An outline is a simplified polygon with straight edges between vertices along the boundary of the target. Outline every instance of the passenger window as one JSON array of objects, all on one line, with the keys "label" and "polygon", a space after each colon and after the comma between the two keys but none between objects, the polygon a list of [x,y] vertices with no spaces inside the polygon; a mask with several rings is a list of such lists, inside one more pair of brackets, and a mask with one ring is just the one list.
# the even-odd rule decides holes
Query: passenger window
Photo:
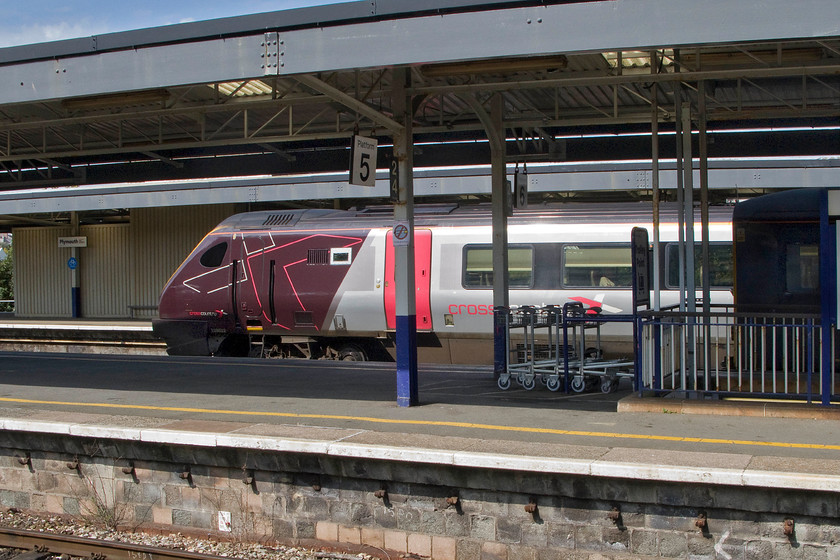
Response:
[{"label": "passenger window", "polygon": [[[493,288],[492,246],[465,246],[464,269],[462,279],[462,285],[466,288]],[[509,288],[530,288],[533,284],[533,248],[529,246],[511,246],[508,250],[508,262]]]},{"label": "passenger window", "polygon": [[819,293],[819,250],[817,245],[803,244],[789,244],[786,251],[786,291],[793,294],[810,293]]},{"label": "passenger window", "polygon": [[202,254],[200,258],[200,264],[206,267],[211,268],[219,267],[223,262],[227,250],[228,244],[227,242],[222,242],[211,247]]},{"label": "passenger window", "polygon": [[[733,286],[733,266],[732,245],[728,243],[716,243],[709,246],[710,282],[712,288],[723,288],[728,289]],[[666,280],[666,287],[670,289],[679,289],[679,244],[669,242],[666,246],[666,263],[668,274]],[[695,244],[695,284],[698,288],[702,288],[702,244]]]},{"label": "passenger window", "polygon": [[565,245],[563,249],[563,286],[568,287],[595,287],[599,288],[630,287],[632,282],[632,271],[631,250],[629,246]]}]

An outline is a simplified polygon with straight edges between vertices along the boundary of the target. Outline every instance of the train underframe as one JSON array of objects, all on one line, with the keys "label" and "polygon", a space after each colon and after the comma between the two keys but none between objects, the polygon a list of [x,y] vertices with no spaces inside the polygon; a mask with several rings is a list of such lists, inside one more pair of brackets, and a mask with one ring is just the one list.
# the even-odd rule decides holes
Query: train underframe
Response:
[{"label": "train underframe", "polygon": [[[272,333],[261,330],[252,330],[221,328],[202,321],[176,320],[157,320],[155,324],[155,333],[166,341],[169,355],[252,357],[307,359],[322,359],[348,361],[375,361],[394,362],[396,357],[395,333],[391,331],[350,336],[325,336],[295,335]],[[440,336],[436,332],[417,331],[418,361],[425,363],[441,363],[479,365],[491,365],[493,356],[493,342],[489,335],[469,334],[461,333],[456,336]],[[627,356],[633,353],[632,338],[607,336],[602,339],[604,353],[609,356]],[[513,337],[513,351],[523,342]],[[548,342],[538,339],[537,344],[544,346]]]}]

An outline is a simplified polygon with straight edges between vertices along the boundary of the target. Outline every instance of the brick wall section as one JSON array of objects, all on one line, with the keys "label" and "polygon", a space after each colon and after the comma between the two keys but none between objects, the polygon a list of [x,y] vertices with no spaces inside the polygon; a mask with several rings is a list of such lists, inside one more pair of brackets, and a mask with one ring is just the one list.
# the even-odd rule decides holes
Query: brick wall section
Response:
[{"label": "brick wall section", "polygon": [[[833,494],[653,483],[423,465],[299,454],[217,449],[3,432],[0,439],[0,505],[41,513],[63,513],[102,522],[104,513],[115,516],[124,526],[163,525],[177,531],[217,532],[219,511],[231,513],[231,535],[240,540],[271,540],[288,544],[341,543],[443,560],[525,560],[635,558],[725,558],[775,560],[794,558],[840,560],[840,496]],[[782,534],[784,518],[794,517],[796,530],[791,540]],[[708,531],[702,531],[694,524],[700,511],[708,515]],[[621,513],[615,521],[608,517],[615,506]],[[19,460],[28,451],[32,462],[24,464]],[[78,456],[80,469],[67,467]],[[525,511],[531,501],[537,504],[535,512]],[[459,497],[456,505],[446,503],[451,496]]]}]

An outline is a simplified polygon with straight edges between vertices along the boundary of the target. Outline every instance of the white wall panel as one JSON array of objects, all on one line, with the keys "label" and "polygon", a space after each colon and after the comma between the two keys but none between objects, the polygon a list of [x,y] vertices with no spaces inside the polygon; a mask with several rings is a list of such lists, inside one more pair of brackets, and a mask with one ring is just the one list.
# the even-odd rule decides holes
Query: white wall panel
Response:
[{"label": "white wall panel", "polygon": [[71,227],[27,227],[13,229],[13,252],[14,250],[16,315],[23,317],[70,317],[72,313],[71,292],[71,272],[67,264],[71,249],[58,247],[58,237],[71,235]]},{"label": "white wall panel", "polygon": [[[131,244],[132,260],[131,279],[132,285],[130,305],[148,307],[157,305],[161,291],[171,275],[202,238],[220,222],[234,212],[233,204],[203,206],[173,206],[169,207],[132,209],[131,216]],[[135,317],[151,317],[157,314],[156,310],[138,309],[135,313]]]},{"label": "white wall panel", "polygon": [[125,318],[129,316],[128,304],[130,295],[130,224],[84,225],[80,229],[80,234],[87,237],[87,247],[79,249],[79,263],[81,278],[81,302],[82,318]]}]

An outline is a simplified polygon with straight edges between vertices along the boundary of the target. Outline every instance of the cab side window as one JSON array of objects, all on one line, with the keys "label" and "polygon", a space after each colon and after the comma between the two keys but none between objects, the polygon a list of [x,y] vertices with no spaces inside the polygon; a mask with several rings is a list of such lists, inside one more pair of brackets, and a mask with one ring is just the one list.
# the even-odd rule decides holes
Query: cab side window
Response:
[{"label": "cab side window", "polygon": [[200,257],[200,264],[209,268],[213,268],[221,266],[224,261],[228,246],[228,242],[221,242],[207,249]]}]

